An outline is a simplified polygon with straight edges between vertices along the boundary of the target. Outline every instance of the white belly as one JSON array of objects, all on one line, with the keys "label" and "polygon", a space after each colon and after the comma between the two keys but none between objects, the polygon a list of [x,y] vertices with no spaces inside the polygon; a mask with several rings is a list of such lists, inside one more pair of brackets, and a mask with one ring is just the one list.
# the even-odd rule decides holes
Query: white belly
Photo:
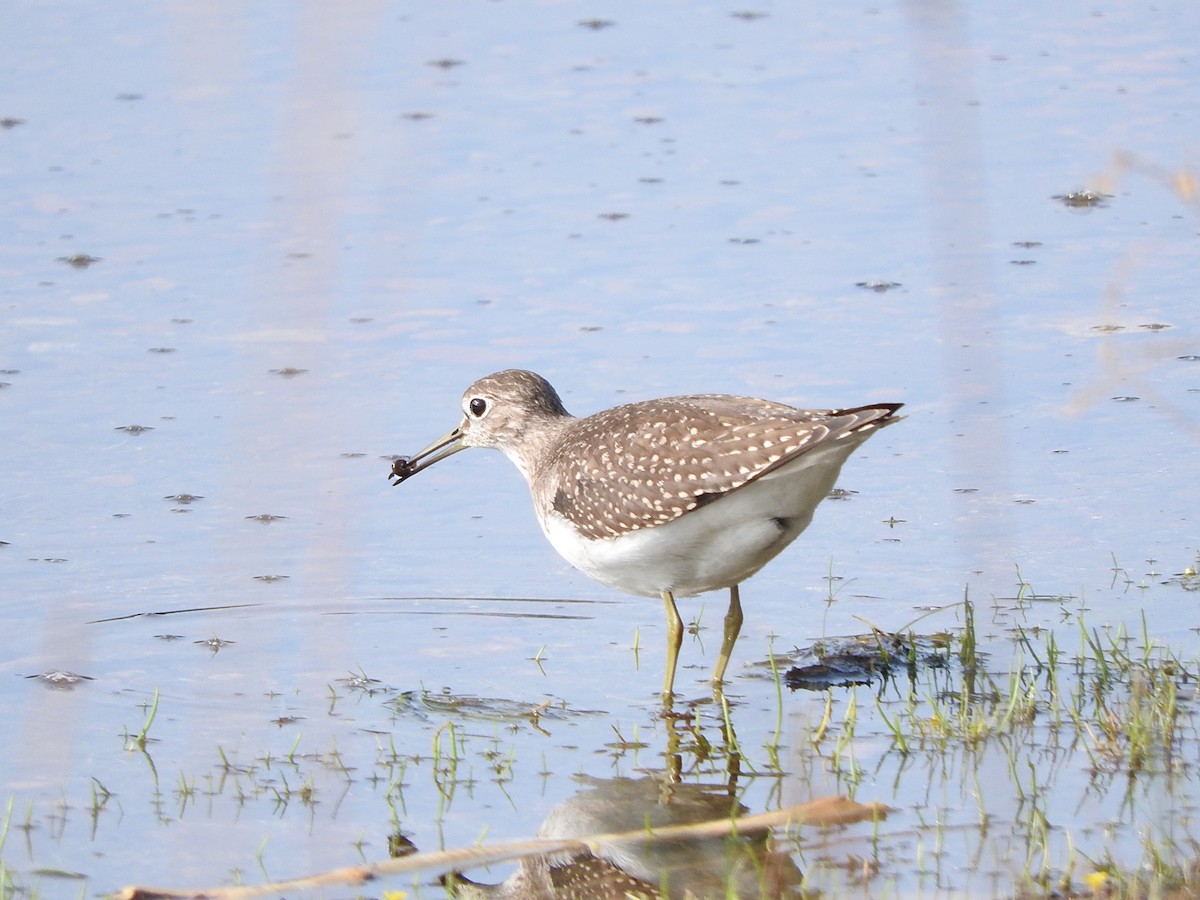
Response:
[{"label": "white belly", "polygon": [[799,458],[796,462],[663,525],[632,531],[618,537],[592,540],[580,536],[563,517],[552,511],[542,522],[543,530],[555,549],[571,564],[599,582],[637,596],[657,597],[665,590],[680,598],[733,586],[753,575],[790,543],[810,524],[816,506],[831,491],[845,459],[857,443],[853,441]]}]

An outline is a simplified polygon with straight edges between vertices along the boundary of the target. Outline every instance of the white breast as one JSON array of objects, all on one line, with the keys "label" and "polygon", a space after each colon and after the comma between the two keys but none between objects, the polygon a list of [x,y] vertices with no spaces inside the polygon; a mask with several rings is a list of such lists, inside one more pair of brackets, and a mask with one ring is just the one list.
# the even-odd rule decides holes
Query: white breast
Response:
[{"label": "white breast", "polygon": [[631,531],[617,537],[593,540],[580,536],[565,518],[552,511],[542,519],[542,528],[555,549],[575,567],[604,584],[634,595],[656,597],[665,590],[680,598],[732,586],[752,576],[802,532],[811,521],[815,508],[834,486],[843,463],[861,441],[850,439],[806,453],[793,463],[663,525]]}]

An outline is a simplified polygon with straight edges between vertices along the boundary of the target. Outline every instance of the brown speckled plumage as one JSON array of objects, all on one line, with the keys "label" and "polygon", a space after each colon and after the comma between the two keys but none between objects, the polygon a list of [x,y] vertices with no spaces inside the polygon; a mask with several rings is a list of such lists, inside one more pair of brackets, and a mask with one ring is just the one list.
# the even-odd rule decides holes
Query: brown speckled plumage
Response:
[{"label": "brown speckled plumage", "polygon": [[888,407],[846,410],[802,410],[753,398],[718,395],[691,395],[627,404],[578,420],[553,443],[540,451],[546,463],[532,481],[536,504],[551,506],[591,539],[616,537],[635,530],[663,525],[782,466],[800,454],[826,441],[870,427],[892,412]]}]

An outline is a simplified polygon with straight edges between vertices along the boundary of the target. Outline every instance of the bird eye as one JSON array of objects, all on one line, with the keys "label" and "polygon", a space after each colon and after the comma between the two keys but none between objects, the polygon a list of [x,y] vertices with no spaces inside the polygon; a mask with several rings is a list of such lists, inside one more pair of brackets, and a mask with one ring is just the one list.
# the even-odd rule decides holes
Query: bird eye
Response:
[{"label": "bird eye", "polygon": [[487,403],[484,399],[476,397],[470,400],[469,407],[471,414],[477,417],[482,417],[487,410]]}]

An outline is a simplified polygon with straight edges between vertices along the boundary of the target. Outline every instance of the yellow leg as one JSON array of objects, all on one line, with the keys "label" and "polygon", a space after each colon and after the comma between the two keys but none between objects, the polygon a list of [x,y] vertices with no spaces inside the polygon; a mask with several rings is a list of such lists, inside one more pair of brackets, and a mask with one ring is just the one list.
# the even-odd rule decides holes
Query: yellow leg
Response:
[{"label": "yellow leg", "polygon": [[735,643],[739,635],[743,622],[743,616],[738,585],[730,587],[730,602],[724,622],[724,629],[723,640],[719,656],[713,674],[713,684],[719,686],[723,681],[727,666]]},{"label": "yellow leg", "polygon": [[674,598],[670,591],[663,591],[661,595],[663,600],[667,619],[667,651],[663,693],[665,697],[670,697],[673,693],[673,685],[679,652],[683,637],[683,623],[676,606]]}]

